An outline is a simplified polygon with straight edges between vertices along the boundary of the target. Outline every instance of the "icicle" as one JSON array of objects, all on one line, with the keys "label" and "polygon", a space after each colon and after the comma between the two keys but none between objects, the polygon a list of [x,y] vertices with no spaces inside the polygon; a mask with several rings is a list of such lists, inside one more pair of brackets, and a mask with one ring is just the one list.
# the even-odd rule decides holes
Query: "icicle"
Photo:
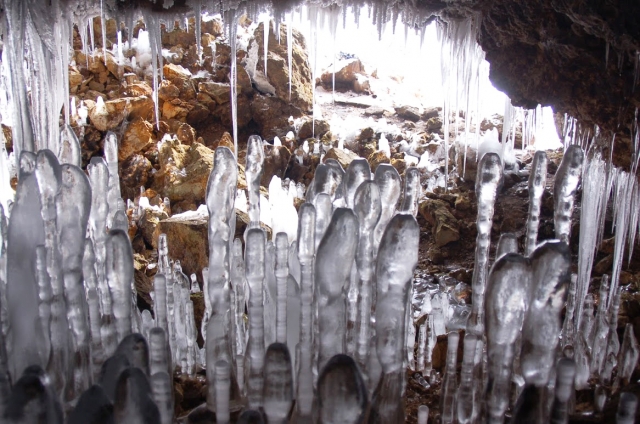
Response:
[{"label": "icicle", "polygon": [[539,224],[542,195],[545,189],[546,182],[547,166],[548,159],[545,151],[537,151],[534,155],[528,184],[529,190],[529,209],[527,221],[527,231],[525,251],[526,256],[530,256],[537,244],[537,237]]},{"label": "icicle", "polygon": [[622,385],[625,386],[629,383],[630,379],[637,364],[640,353],[640,348],[634,334],[634,329],[632,325],[628,323],[625,327],[622,346],[621,347],[618,360],[618,378],[622,380]]},{"label": "icicle", "polygon": [[231,67],[229,76],[230,80],[231,111],[232,115],[232,129],[234,144],[234,153],[237,158],[238,151],[237,107],[237,45],[236,47],[237,39],[238,13],[235,9],[230,9],[226,12],[224,20],[227,26],[227,32],[231,53]]},{"label": "icicle", "polygon": [[376,169],[374,179],[379,188],[382,209],[380,217],[374,233],[374,255],[376,255],[384,232],[395,211],[395,207],[399,198],[401,191],[401,179],[396,169],[392,166],[388,164],[380,164]]},{"label": "icicle", "polygon": [[620,398],[618,408],[616,416],[616,424],[633,424],[636,419],[636,413],[638,401],[637,396],[634,394],[629,392],[625,392],[620,395]]},{"label": "icicle", "polygon": [[418,408],[418,414],[417,421],[418,419],[418,424],[428,424],[429,408],[428,406],[424,405],[420,405]]},{"label": "icicle", "polygon": [[119,177],[118,172],[118,144],[117,137],[113,132],[109,131],[105,136],[104,147],[105,160],[107,164],[109,175],[108,189],[107,193],[108,211],[106,223],[108,228],[111,228],[113,217],[117,209],[118,199],[121,198]]},{"label": "icicle", "polygon": [[196,0],[194,9],[195,15],[195,28],[196,48],[198,59],[198,63],[202,65],[202,61],[203,49],[201,39],[202,38],[201,33],[202,8],[202,4],[201,0]]},{"label": "icicle", "polygon": [[561,164],[556,173],[554,187],[554,222],[556,238],[568,244],[570,240],[571,221],[576,191],[582,171],[582,166],[584,158],[584,154],[580,146],[576,145],[569,146],[564,155]]},{"label": "icicle", "polygon": [[292,21],[290,15],[287,22],[287,53],[288,57],[287,61],[288,65],[289,92],[289,101],[291,101],[292,83],[292,52],[293,48],[292,46],[293,42],[292,37],[293,37],[292,30]]},{"label": "icicle", "polygon": [[263,23],[263,47],[264,69],[264,76],[267,77],[267,72],[268,68],[267,64],[268,56],[269,49],[268,48],[269,41],[270,19],[268,16],[267,18]]},{"label": "icicle", "polygon": [[248,200],[248,213],[250,222],[248,228],[260,227],[260,182],[262,177],[264,158],[264,152],[262,139],[256,135],[251,135],[247,143],[246,167],[245,170],[247,184]]},{"label": "icicle", "polygon": [[486,283],[491,231],[493,219],[495,199],[497,195],[498,188],[502,180],[502,168],[500,158],[496,153],[488,153],[483,156],[478,166],[476,181],[476,196],[478,200],[478,211],[477,226],[478,232],[476,242],[475,263],[472,280],[472,311],[467,323],[467,331],[480,336],[484,331],[484,296]]}]

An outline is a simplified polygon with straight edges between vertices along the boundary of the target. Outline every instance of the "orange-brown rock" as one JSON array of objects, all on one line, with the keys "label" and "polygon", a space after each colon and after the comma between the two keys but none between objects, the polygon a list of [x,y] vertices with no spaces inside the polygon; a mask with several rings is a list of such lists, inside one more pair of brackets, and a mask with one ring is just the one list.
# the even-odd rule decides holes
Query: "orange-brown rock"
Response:
[{"label": "orange-brown rock", "polygon": [[325,161],[331,158],[337,160],[345,170],[353,160],[354,160],[360,157],[349,150],[334,148],[332,148],[325,154],[324,159]]},{"label": "orange-brown rock", "polygon": [[388,156],[383,152],[378,150],[378,151],[373,152],[367,159],[370,165],[371,169],[373,173],[381,163],[390,163],[390,160]]},{"label": "orange-brown rock", "polygon": [[431,224],[435,242],[438,247],[442,247],[451,242],[459,240],[460,236],[459,228],[459,224],[457,220],[451,212],[448,204],[442,200],[428,199],[419,204],[419,213]]},{"label": "orange-brown rock", "polygon": [[127,126],[120,143],[118,155],[120,161],[122,161],[134,153],[142,151],[155,141],[154,136],[153,128],[152,124],[138,117],[132,120]]}]

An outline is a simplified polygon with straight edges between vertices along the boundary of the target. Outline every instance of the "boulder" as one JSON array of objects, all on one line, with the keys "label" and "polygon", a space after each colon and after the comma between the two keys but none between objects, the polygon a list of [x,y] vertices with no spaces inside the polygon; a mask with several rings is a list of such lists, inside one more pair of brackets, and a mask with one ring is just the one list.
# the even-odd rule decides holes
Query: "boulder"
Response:
[{"label": "boulder", "polygon": [[396,114],[401,118],[409,120],[413,122],[420,120],[420,116],[418,108],[412,106],[404,105],[395,108]]},{"label": "boulder", "polygon": [[324,162],[328,159],[336,159],[345,170],[351,162],[359,157],[358,155],[348,150],[336,148],[332,148],[324,155]]},{"label": "boulder", "polygon": [[122,197],[132,199],[139,193],[139,187],[146,185],[151,176],[151,172],[153,168],[151,162],[144,156],[140,154],[133,154],[123,161],[119,163],[119,171]]},{"label": "boulder", "polygon": [[157,233],[157,228],[160,221],[169,217],[166,212],[158,208],[153,207],[151,208],[145,208],[143,213],[138,222],[138,230],[146,244],[148,246],[153,250],[157,250],[158,245],[157,244],[159,233]]},{"label": "boulder", "polygon": [[186,153],[183,160],[182,167],[178,168],[181,172],[176,173],[169,178],[165,178],[165,183],[163,189],[164,196],[167,196],[173,202],[186,201],[200,204],[204,202],[207,182],[213,165],[214,152],[205,146],[197,142],[192,144]]},{"label": "boulder", "polygon": [[312,137],[320,138],[323,135],[330,130],[330,126],[329,122],[321,119],[305,119],[300,128],[297,135],[300,140],[305,140]]},{"label": "boulder", "polygon": [[255,70],[264,74],[266,79],[275,90],[275,96],[298,109],[306,112],[312,109],[313,92],[312,87],[312,76],[308,61],[306,44],[303,35],[295,29],[292,30],[292,60],[291,95],[289,95],[289,75],[287,29],[285,24],[280,24],[280,43],[276,38],[273,21],[269,21],[271,26],[269,33],[267,64],[266,73],[264,67],[264,23],[259,24],[254,33],[254,39],[258,46],[258,58]]},{"label": "boulder", "polygon": [[152,124],[138,117],[133,120],[128,124],[124,133],[119,147],[118,156],[119,162],[124,160],[133,154],[142,151],[154,142],[154,133]]},{"label": "boulder", "polygon": [[436,246],[441,247],[455,241],[459,240],[460,236],[458,222],[449,209],[449,205],[445,202],[441,200],[431,199],[427,199],[420,204],[419,209],[420,214],[431,224]]},{"label": "boulder", "polygon": [[259,127],[259,132],[264,139],[270,140],[277,136],[284,140],[285,135],[292,130],[289,120],[289,116],[297,117],[301,115],[300,109],[277,97],[266,96],[257,93],[251,100],[250,111],[252,119]]},{"label": "boulder", "polygon": [[213,82],[202,82],[198,84],[198,91],[206,94],[214,101],[218,104],[222,104],[230,102],[230,85],[228,84]]},{"label": "boulder", "polygon": [[169,81],[179,89],[181,99],[187,100],[195,98],[195,88],[191,79],[192,75],[190,71],[182,67],[183,66],[169,63],[163,66],[163,72],[164,78]]},{"label": "boulder", "polygon": [[365,117],[366,116],[374,116],[379,117],[383,116],[383,115],[385,111],[382,107],[376,106],[372,106],[364,110]]},{"label": "boulder", "polygon": [[[335,88],[351,90],[354,88],[354,83],[357,79],[357,74],[364,73],[364,67],[358,58],[352,58],[350,59],[343,59],[336,62],[335,69]],[[332,88],[334,80],[333,74],[334,72],[334,67],[330,66],[320,77],[323,86],[327,88]]]},{"label": "boulder", "polygon": [[264,147],[264,159],[263,172],[261,180],[261,186],[268,187],[274,175],[282,179],[285,175],[292,154],[286,146],[276,146],[265,144]]},{"label": "boulder", "polygon": [[430,108],[425,108],[423,112],[420,117],[422,121],[427,121],[431,118],[436,117],[439,115],[441,108],[439,107],[428,107]]},{"label": "boulder", "polygon": [[384,152],[380,151],[374,151],[367,159],[371,167],[371,171],[374,172],[380,164],[385,163],[390,163],[390,159]]}]

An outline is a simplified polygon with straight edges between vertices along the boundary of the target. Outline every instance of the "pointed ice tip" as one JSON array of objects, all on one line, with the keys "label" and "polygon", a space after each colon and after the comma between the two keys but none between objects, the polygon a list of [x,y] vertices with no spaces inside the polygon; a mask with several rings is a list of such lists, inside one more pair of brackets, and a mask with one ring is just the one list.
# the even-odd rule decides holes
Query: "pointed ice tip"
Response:
[{"label": "pointed ice tip", "polygon": [[264,160],[264,155],[263,142],[260,136],[256,135],[251,135],[248,140],[247,145],[247,159],[250,158],[254,159],[258,163],[262,164]]},{"label": "pointed ice tip", "polygon": [[349,355],[339,354],[332,357],[322,369],[319,376],[317,385],[318,389],[318,404],[320,416],[320,422],[333,423],[362,423],[368,404],[368,393],[359,369],[355,362]]},{"label": "pointed ice tip", "polygon": [[413,275],[413,271],[418,262],[419,227],[416,220],[412,215],[404,214],[396,214],[387,225],[381,240],[377,257],[376,274],[378,277],[378,293],[383,293],[387,291],[389,283],[400,284],[410,281]]},{"label": "pointed ice tip", "polygon": [[147,341],[143,335],[138,333],[134,333],[128,335],[122,339],[115,352],[116,355],[121,354],[125,356],[131,365],[140,368],[149,377],[149,350]]},{"label": "pointed ice tip", "polygon": [[561,167],[567,160],[567,165],[572,168],[579,167],[583,164],[584,158],[584,152],[581,146],[573,144],[569,146],[565,152],[562,160]]},{"label": "pointed ice tip", "polygon": [[62,174],[61,167],[55,154],[50,149],[41,149],[36,156],[36,164],[35,171],[41,193],[46,193],[50,195],[54,195],[59,191]]},{"label": "pointed ice tip", "polygon": [[315,234],[316,210],[312,203],[305,203],[301,205],[299,212],[299,219],[297,241],[298,255],[302,261],[305,259],[308,261],[312,259],[315,252]]}]

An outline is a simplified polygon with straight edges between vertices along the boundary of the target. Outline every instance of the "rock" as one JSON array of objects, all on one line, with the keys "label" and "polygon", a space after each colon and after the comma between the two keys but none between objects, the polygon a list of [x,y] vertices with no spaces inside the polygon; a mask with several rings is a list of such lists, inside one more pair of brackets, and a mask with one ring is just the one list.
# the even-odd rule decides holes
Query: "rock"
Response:
[{"label": "rock", "polygon": [[[167,219],[160,221],[157,232],[166,234],[171,258],[175,260],[180,260],[183,270],[186,275],[196,274],[198,282],[202,285],[202,269],[208,265],[209,257],[208,234],[208,216],[194,212],[183,215],[175,215]],[[242,237],[244,231],[249,223],[249,216],[236,208],[236,228],[235,237]],[[271,240],[271,228],[261,223],[261,227],[267,232],[267,239]],[[171,246],[180,246],[172,250]]]},{"label": "rock", "polygon": [[182,167],[184,171],[165,182],[164,193],[172,202],[189,201],[199,204],[204,203],[204,199],[207,183],[213,164],[213,160],[214,152],[205,146],[197,142],[192,144],[186,153]]},{"label": "rock", "polygon": [[83,80],[84,79],[82,75],[75,67],[71,66],[69,68],[69,89],[71,94],[75,94],[78,90],[79,86],[82,84]]},{"label": "rock", "polygon": [[169,254],[173,260],[180,260],[183,271],[187,276],[195,273],[200,284],[203,284],[202,273],[202,269],[208,265],[208,215],[193,213],[185,217],[179,215],[175,215],[159,222],[158,229],[159,234],[166,233],[169,250]]},{"label": "rock", "polygon": [[335,85],[337,89],[352,90],[354,89],[354,83],[357,79],[357,74],[364,73],[364,67],[358,58],[352,58],[348,59],[339,60],[334,67],[330,66],[328,70],[322,74],[320,78],[322,83],[325,88],[332,88],[334,80],[333,73],[335,68]]},{"label": "rock", "polygon": [[184,120],[189,112],[189,108],[187,107],[187,103],[180,100],[181,99],[176,98],[171,101],[164,102],[162,108],[162,117],[165,119],[175,119]]},{"label": "rock", "polygon": [[420,214],[432,225],[436,246],[441,247],[453,242],[459,240],[460,236],[459,229],[459,225],[457,220],[450,211],[447,203],[441,200],[427,199],[420,204],[419,208]]},{"label": "rock", "polygon": [[426,125],[428,131],[431,132],[436,132],[441,129],[443,124],[441,119],[439,117],[435,116],[433,117],[428,119]]},{"label": "rock", "polygon": [[[269,37],[267,63],[267,71],[264,70],[264,23],[260,23],[254,32],[254,39],[258,46],[258,58],[256,70],[266,75],[268,82],[274,87],[276,97],[298,109],[304,111],[312,110],[313,93],[312,88],[312,76],[308,61],[306,44],[303,35],[295,29],[292,30],[292,61],[291,94],[289,96],[289,77],[287,29],[285,24],[280,25],[280,43],[278,43],[273,23],[270,22],[271,28],[269,32]],[[299,112],[293,116],[300,116]]]},{"label": "rock", "polygon": [[295,118],[301,116],[300,109],[277,97],[272,97],[256,94],[251,101],[250,110],[252,119],[259,127],[259,132],[264,139],[270,140],[277,136],[284,140],[285,135],[292,129],[288,119],[290,115]]},{"label": "rock", "polygon": [[150,97],[153,95],[153,91],[149,85],[145,82],[135,82],[127,85],[127,92],[132,96],[146,96]]},{"label": "rock", "polygon": [[403,106],[397,107],[395,109],[396,114],[403,119],[407,119],[413,122],[420,120],[420,116],[418,108],[412,106],[404,105]]},{"label": "rock", "polygon": [[390,159],[389,158],[384,152],[380,151],[375,151],[367,159],[370,165],[372,173],[376,170],[378,165],[382,163],[390,163]]},{"label": "rock", "polygon": [[369,78],[363,75],[357,74],[356,79],[353,84],[353,90],[357,93],[370,93],[371,89],[370,85]]},{"label": "rock", "polygon": [[385,110],[381,107],[376,106],[372,106],[364,110],[364,114],[367,116],[373,116],[380,117],[384,115]]},{"label": "rock", "polygon": [[429,107],[424,110],[420,117],[422,121],[427,121],[430,119],[438,116],[440,112],[441,108],[439,107]]},{"label": "rock", "polygon": [[190,71],[182,67],[183,66],[169,63],[169,64],[164,65],[163,70],[164,78],[169,81],[179,89],[180,93],[180,98],[183,100],[187,100],[194,99],[196,94],[195,88],[193,83],[191,80],[192,75]]},{"label": "rock", "polygon": [[401,176],[405,174],[404,173],[407,167],[406,162],[404,159],[397,159],[393,158],[390,163],[396,169]]},{"label": "rock", "polygon": [[180,95],[180,90],[173,83],[168,80],[163,80],[160,84],[158,91],[158,98],[164,102],[171,101],[179,97]]},{"label": "rock", "polygon": [[91,122],[99,131],[105,131],[112,130],[118,127],[124,119],[126,115],[126,101],[123,99],[105,101],[103,106],[101,106],[96,102],[85,100],[88,110],[88,115]]},{"label": "rock", "polygon": [[286,146],[274,146],[265,144],[264,149],[265,156],[264,160],[263,173],[261,180],[261,186],[268,187],[274,175],[282,179],[283,178],[288,167],[291,156],[291,153]]},{"label": "rock", "polygon": [[336,159],[345,170],[353,160],[354,160],[360,157],[349,150],[335,148],[331,148],[324,156],[324,162],[328,159]]},{"label": "rock", "polygon": [[154,134],[152,124],[138,117],[133,120],[128,124],[124,133],[119,147],[118,154],[119,161],[123,161],[134,153],[138,153],[146,148],[154,142]]},{"label": "rock", "polygon": [[209,96],[214,101],[218,104],[222,104],[230,102],[230,85],[221,83],[213,82],[198,83],[198,91],[203,92]]},{"label": "rock", "polygon": [[146,185],[149,180],[153,168],[151,163],[145,156],[138,154],[133,154],[123,161],[119,163],[119,171],[122,197],[132,199],[139,194],[139,187]]},{"label": "rock", "polygon": [[300,140],[304,140],[313,137],[319,138],[323,135],[330,130],[330,125],[327,121],[320,119],[315,119],[315,123],[313,119],[306,119],[302,124],[299,130],[297,135]]},{"label": "rock", "polygon": [[154,208],[146,208],[142,216],[138,222],[138,228],[147,246],[154,250],[157,250],[157,241],[159,234],[157,232],[157,228],[160,221],[168,218],[167,212]]},{"label": "rock", "polygon": [[153,304],[150,294],[153,290],[153,281],[146,273],[148,262],[140,253],[134,253],[134,281],[137,294],[149,305]]},{"label": "rock", "polygon": [[186,145],[190,145],[196,142],[196,133],[195,129],[188,124],[180,121],[175,131],[176,136],[181,143]]}]

